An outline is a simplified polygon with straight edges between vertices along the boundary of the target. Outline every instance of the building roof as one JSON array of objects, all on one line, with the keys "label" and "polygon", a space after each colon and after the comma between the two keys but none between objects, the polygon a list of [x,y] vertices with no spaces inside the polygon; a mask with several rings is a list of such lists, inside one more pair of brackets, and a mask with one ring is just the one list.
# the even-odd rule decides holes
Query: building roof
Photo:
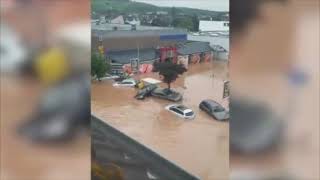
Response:
[{"label": "building roof", "polygon": [[140,180],[153,179],[173,179],[194,180],[198,180],[199,178],[189,173],[180,167],[169,161],[147,147],[143,145],[114,128],[96,117],[92,116],[91,120],[92,124],[92,143],[94,160],[99,164],[104,167],[111,164],[119,167],[125,179],[136,179]]},{"label": "building roof", "polygon": [[168,35],[175,35],[179,34],[182,35],[187,35],[187,31],[183,29],[167,28],[154,27],[154,28],[147,26],[141,26],[137,25],[135,30],[131,30],[131,26],[132,25],[128,25],[130,28],[128,29],[124,29],[121,27],[117,29],[119,30],[103,29],[92,29],[92,36],[95,37],[111,38],[126,37],[139,37]]},{"label": "building roof", "polygon": [[[107,52],[107,57],[108,57],[113,61],[111,62],[125,64],[130,63],[130,60],[138,58],[138,50],[136,49],[130,49],[130,50],[112,51]],[[149,49],[140,49],[139,52],[139,58],[141,62],[145,61],[154,60],[158,58],[157,55],[156,50],[151,48],[147,48]]]},{"label": "building roof", "polygon": [[[92,30],[112,31],[113,31],[114,27],[117,27],[118,30],[131,30],[131,25],[125,24],[115,24],[109,23],[101,24],[97,25],[96,23],[92,23],[91,25]],[[149,30],[171,30],[176,29],[178,28],[170,27],[166,27],[150,26],[146,26],[140,25],[136,27],[137,32],[138,31]]]},{"label": "building roof", "polygon": [[200,53],[211,51],[212,51],[212,49],[209,44],[208,42],[200,42],[194,41],[190,41],[183,44],[178,45],[178,49],[177,52],[182,55],[187,55],[191,54]]}]

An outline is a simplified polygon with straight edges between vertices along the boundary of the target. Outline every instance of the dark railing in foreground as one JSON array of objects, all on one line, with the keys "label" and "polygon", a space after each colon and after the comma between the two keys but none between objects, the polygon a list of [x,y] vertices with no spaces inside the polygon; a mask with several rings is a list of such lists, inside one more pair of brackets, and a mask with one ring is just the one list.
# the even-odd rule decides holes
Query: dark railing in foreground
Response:
[{"label": "dark railing in foreground", "polygon": [[125,179],[132,180],[142,180],[146,179],[163,180],[198,180],[200,179],[192,175],[176,165],[164,158],[160,156],[160,155],[131,138],[94,116],[92,114],[91,128],[92,140],[92,144],[95,150],[96,161],[102,164],[112,163],[118,166],[123,169],[124,173]]}]

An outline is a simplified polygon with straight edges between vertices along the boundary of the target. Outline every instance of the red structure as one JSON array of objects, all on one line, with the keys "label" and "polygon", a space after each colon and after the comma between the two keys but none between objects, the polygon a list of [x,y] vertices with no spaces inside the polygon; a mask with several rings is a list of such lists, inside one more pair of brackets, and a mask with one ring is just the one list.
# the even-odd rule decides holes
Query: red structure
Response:
[{"label": "red structure", "polygon": [[177,48],[175,47],[162,47],[159,49],[160,53],[160,61],[163,62],[168,58],[173,59],[171,60],[175,63],[177,63]]}]

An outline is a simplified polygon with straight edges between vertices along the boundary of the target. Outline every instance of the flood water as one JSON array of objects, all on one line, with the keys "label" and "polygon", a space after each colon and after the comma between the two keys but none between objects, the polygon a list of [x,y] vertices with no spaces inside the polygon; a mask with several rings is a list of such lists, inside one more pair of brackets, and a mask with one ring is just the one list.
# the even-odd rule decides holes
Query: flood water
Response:
[{"label": "flood water", "polygon": [[[196,116],[195,120],[184,120],[165,110],[164,107],[172,102],[152,97],[149,97],[141,101],[135,99],[136,89],[128,87],[113,87],[110,80],[92,83],[91,98],[91,105],[92,113],[98,117],[161,155],[189,172],[203,179],[227,179],[229,170],[229,127],[228,122],[218,122],[199,109],[198,106],[201,101],[209,98],[221,103],[224,107],[228,108],[228,100],[222,98],[223,90],[223,81],[227,79],[227,64],[224,62],[216,62],[191,65],[189,66],[189,70],[174,83],[172,85],[173,88],[183,94],[183,99],[182,103],[190,108],[195,112]],[[158,78],[158,73],[149,73],[135,78],[149,77]],[[159,85],[163,87],[167,87],[164,83]]]}]

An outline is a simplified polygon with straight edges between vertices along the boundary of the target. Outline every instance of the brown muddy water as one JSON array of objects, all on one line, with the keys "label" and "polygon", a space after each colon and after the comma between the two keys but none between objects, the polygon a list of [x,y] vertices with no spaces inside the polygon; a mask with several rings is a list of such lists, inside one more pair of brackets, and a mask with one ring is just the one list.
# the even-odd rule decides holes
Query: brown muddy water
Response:
[{"label": "brown muddy water", "polygon": [[[229,126],[228,122],[219,122],[213,119],[198,108],[199,103],[204,99],[210,98],[219,102],[227,108],[228,106],[228,100],[222,98],[223,88],[223,81],[227,79],[227,64],[223,62],[216,62],[193,65],[189,66],[189,70],[174,83],[172,85],[173,88],[183,94],[184,98],[182,103],[192,109],[196,114],[195,120],[185,120],[177,117],[164,109],[166,105],[172,104],[172,102],[152,97],[149,97],[142,101],[136,100],[134,97],[137,91],[135,88],[125,87],[112,87],[112,81],[108,80],[100,82],[92,82],[91,99],[91,103],[92,113],[114,127],[140,142],[189,172],[203,179],[227,179],[229,170]],[[157,73],[152,73],[135,78],[148,77],[159,78]],[[165,84],[161,84],[162,88],[167,86]]]}]

